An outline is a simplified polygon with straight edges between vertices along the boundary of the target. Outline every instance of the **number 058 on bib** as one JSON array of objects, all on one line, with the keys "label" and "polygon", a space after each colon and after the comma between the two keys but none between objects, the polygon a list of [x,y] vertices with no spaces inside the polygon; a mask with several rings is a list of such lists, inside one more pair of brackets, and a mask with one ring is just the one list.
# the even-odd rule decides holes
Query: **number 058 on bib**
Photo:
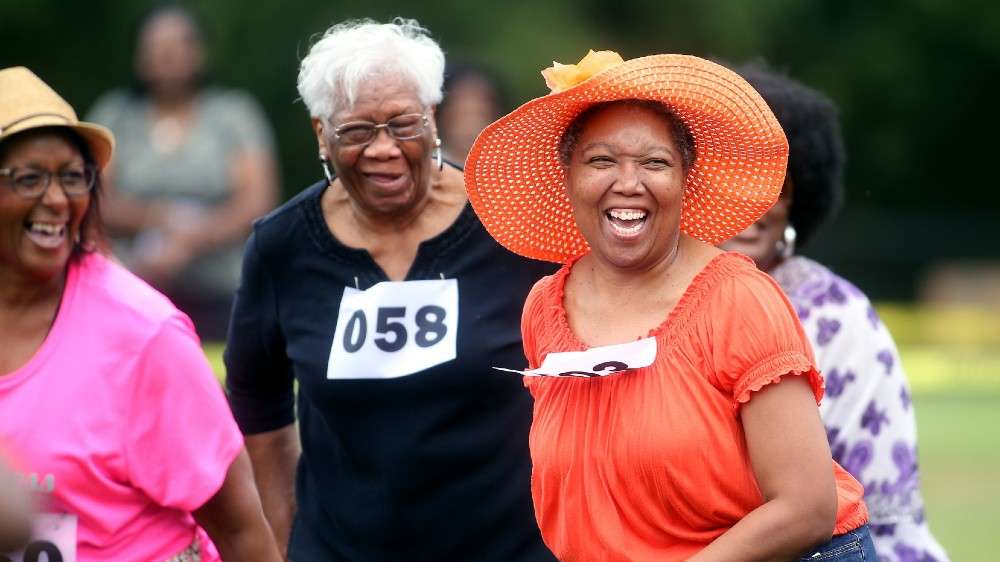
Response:
[{"label": "number 058 on bib", "polygon": [[332,341],[327,374],[327,379],[387,379],[407,376],[454,359],[456,355],[456,335],[458,324],[458,285],[456,279],[394,282],[381,282],[364,291],[346,287],[339,308],[335,333]]}]

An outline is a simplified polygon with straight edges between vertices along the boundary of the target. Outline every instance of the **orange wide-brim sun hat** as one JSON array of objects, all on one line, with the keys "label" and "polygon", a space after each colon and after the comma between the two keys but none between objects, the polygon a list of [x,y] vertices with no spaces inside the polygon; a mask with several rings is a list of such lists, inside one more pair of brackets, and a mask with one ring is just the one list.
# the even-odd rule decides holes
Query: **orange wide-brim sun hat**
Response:
[{"label": "orange wide-brim sun hat", "polygon": [[652,100],[665,104],[687,125],[693,137],[697,156],[685,181],[680,231],[714,246],[732,237],[758,220],[779,198],[787,165],[788,145],[784,133],[765,101],[741,76],[723,66],[694,56],[673,54],[653,55],[624,61],[615,52],[591,52],[578,65],[556,65],[542,72],[552,93],[530,101],[488,126],[477,138],[466,160],[465,181],[471,204],[488,232],[503,246],[520,255],[561,264],[590,251],[576,224],[565,186],[565,171],[559,156],[559,143],[566,128],[585,108],[600,102],[629,99]]}]

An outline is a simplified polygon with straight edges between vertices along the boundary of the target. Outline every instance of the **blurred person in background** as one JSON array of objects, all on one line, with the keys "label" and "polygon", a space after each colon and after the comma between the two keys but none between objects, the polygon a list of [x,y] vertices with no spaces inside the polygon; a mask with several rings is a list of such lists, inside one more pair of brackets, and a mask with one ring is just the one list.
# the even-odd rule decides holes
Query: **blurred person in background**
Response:
[{"label": "blurred person in background", "polygon": [[948,558],[928,527],[919,485],[915,414],[910,390],[894,341],[865,294],[821,264],[796,253],[815,237],[818,227],[835,213],[841,200],[845,154],[836,107],[827,97],[757,62],[735,68],[759,92],[773,110],[789,141],[788,171],[779,201],[761,219],[721,247],[740,252],[754,259],[759,268],[773,276],[792,301],[812,343],[818,366],[826,379],[826,395],[820,409],[834,458],[864,485],[874,539],[881,562],[942,562]]},{"label": "blurred person in background", "polygon": [[241,254],[252,220],[271,209],[279,195],[271,129],[256,102],[243,92],[208,86],[205,77],[205,48],[202,30],[191,11],[177,5],[167,4],[153,9],[140,22],[136,47],[134,88],[107,93],[98,100],[87,118],[110,128],[119,140],[119,151],[107,174],[106,226],[114,240],[114,252],[131,270],[158,288],[192,318],[199,333],[205,339],[224,340],[232,296],[238,283]]},{"label": "blurred person in background", "polygon": [[464,163],[469,150],[478,134],[488,125],[504,113],[503,90],[498,79],[482,66],[466,62],[459,62],[446,67],[444,83],[444,96],[436,111],[436,117],[445,158],[451,162]]},{"label": "blurred person in background", "polygon": [[532,402],[517,379],[496,375],[492,365],[524,365],[519,329],[519,308],[533,283],[553,267],[508,253],[486,233],[468,203],[461,170],[443,161],[434,108],[442,99],[444,56],[438,44],[413,20],[398,19],[388,24],[354,20],[333,26],[312,47],[301,64],[297,88],[310,114],[323,179],[256,223],[247,246],[225,354],[230,402],[246,438],[267,517],[290,559],[300,561],[474,560],[478,562],[529,562],[554,560],[541,540],[530,500],[530,465],[527,442]]},{"label": "blurred person in background", "polygon": [[0,441],[22,471],[18,480],[39,498],[35,535],[24,553],[27,561],[45,551],[48,560],[109,561],[219,561],[273,562],[281,558],[264,519],[242,438],[189,319],[154,289],[101,253],[100,209],[103,196],[99,173],[113,156],[114,138],[106,128],[78,121],[73,108],[26,67],[0,69],[0,342]]}]

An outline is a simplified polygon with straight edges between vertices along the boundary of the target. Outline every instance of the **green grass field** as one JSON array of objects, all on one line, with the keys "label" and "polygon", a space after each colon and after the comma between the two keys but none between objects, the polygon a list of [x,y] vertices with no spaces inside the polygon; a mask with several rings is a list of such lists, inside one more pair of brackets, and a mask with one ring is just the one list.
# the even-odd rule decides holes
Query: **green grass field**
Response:
[{"label": "green grass field", "polygon": [[[954,562],[995,562],[1000,559],[1000,533],[995,530],[996,522],[1000,521],[1000,350],[993,346],[929,345],[916,343],[901,346],[902,361],[913,387],[918,424],[921,470],[928,519],[935,534],[948,551]],[[208,344],[205,349],[220,379],[224,376],[220,345]]]},{"label": "green grass field", "polygon": [[[922,392],[915,395],[919,437],[921,473],[928,517],[932,529],[955,562],[994,562],[1000,558],[1000,534],[996,530],[996,524],[1000,519],[1000,392],[990,391],[970,392],[960,389],[950,391]],[[995,376],[1000,380],[1000,371]]]},{"label": "green grass field", "polygon": [[878,311],[900,345],[903,364],[912,385],[917,416],[922,480],[928,518],[932,529],[955,562],[994,562],[1000,559],[1000,535],[994,528],[1000,518],[1000,318],[995,312],[972,308],[933,309],[894,304],[881,304]]}]

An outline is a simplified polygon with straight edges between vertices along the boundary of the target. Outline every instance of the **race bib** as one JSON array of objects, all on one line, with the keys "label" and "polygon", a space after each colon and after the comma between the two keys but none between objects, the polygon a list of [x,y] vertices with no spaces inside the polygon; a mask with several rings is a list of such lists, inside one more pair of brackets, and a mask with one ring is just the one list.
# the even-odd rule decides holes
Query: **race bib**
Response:
[{"label": "race bib", "polygon": [[4,555],[0,553],[0,562],[76,562],[77,528],[77,516],[68,514],[41,514],[35,517],[34,539],[22,552]]},{"label": "race bib", "polygon": [[364,291],[345,287],[339,310],[336,328],[329,357],[327,379],[388,379],[406,376],[454,359],[456,355],[456,335],[458,324],[458,285],[456,279],[394,282],[381,282]]},{"label": "race bib", "polygon": [[617,374],[651,365],[656,358],[657,348],[656,339],[651,337],[627,343],[596,347],[577,352],[548,353],[539,368],[525,371],[496,367],[494,369],[530,376],[566,377],[599,377]]}]

